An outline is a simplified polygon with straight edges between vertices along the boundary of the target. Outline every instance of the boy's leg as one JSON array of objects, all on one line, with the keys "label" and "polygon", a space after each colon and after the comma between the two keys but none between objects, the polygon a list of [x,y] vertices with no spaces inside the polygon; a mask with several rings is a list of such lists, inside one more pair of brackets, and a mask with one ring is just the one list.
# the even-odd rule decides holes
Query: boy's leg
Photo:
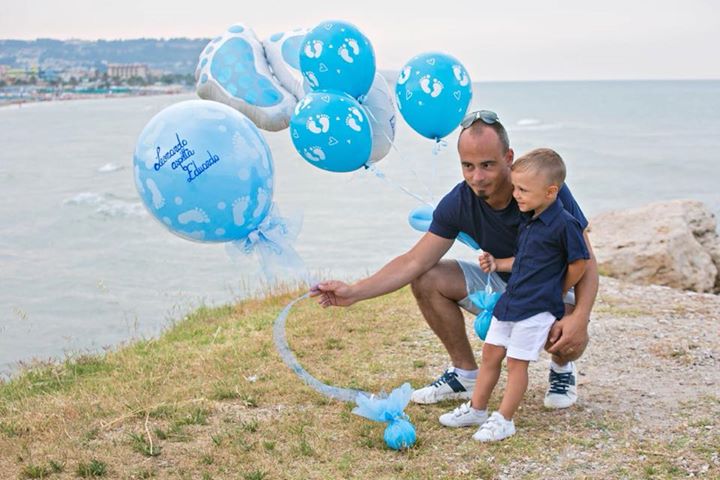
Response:
[{"label": "boy's leg", "polygon": [[498,410],[506,420],[511,420],[521,402],[527,388],[528,382],[528,369],[529,361],[512,358],[508,357],[507,361],[508,375],[506,388],[499,410]]},{"label": "boy's leg", "polygon": [[472,397],[471,406],[478,410],[486,410],[488,402],[493,390],[497,383],[500,375],[502,362],[506,353],[505,347],[490,344],[486,342],[483,347],[481,364],[480,369]]},{"label": "boy's leg", "polygon": [[451,411],[439,416],[439,422],[443,425],[450,428],[477,426],[481,425],[488,419],[487,408],[487,402],[499,378],[502,361],[505,355],[505,348],[500,346],[490,344],[486,342],[483,347],[481,364],[478,379],[473,390],[472,399]]},{"label": "boy's leg", "polygon": [[527,368],[530,361],[536,361],[548,335],[549,330],[555,319],[550,313],[544,312],[515,323],[511,331],[511,335],[507,344],[508,372],[508,379],[506,389],[499,410],[493,413],[473,436],[474,440],[485,442],[498,441],[513,435],[516,431],[512,418],[522,400],[528,384]]},{"label": "boy's leg", "polygon": [[473,436],[473,439],[482,442],[492,442],[502,440],[515,434],[515,427],[512,417],[517,409],[522,399],[527,388],[528,380],[527,370],[529,361],[508,357],[508,377],[507,384],[499,410],[493,413],[484,424],[483,423]]}]

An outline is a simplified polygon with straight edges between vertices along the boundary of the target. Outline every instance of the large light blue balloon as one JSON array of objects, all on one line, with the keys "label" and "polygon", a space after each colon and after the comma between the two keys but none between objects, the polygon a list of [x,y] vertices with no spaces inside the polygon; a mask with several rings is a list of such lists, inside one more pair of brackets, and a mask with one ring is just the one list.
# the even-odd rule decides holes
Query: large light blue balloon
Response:
[{"label": "large light blue balloon", "polygon": [[369,40],[352,24],[340,21],[328,21],[322,23],[313,29],[306,35],[300,51],[300,68],[308,83],[313,90],[333,90],[345,92],[355,98],[367,94],[373,82],[376,68],[374,50]]},{"label": "large light blue balloon", "polygon": [[209,242],[224,242],[243,239],[261,223],[272,207],[273,179],[273,165],[270,150],[257,128],[248,118],[228,106],[213,101],[193,100],[175,104],[163,110],[152,118],[139,137],[134,154],[134,171],[136,186],[148,210],[173,233],[190,240]]},{"label": "large light blue balloon", "polygon": [[425,137],[437,140],[446,136],[458,126],[466,112],[472,96],[471,80],[463,65],[454,57],[441,53],[425,53],[415,57],[404,66],[399,75],[396,86],[396,98],[399,110],[406,121],[413,129]]},{"label": "large light blue balloon", "polygon": [[326,91],[310,92],[298,102],[290,122],[290,131],[293,144],[300,155],[311,164],[322,169],[337,172],[349,172],[359,168],[368,162],[372,148],[372,128],[367,114],[356,100],[343,93]]}]

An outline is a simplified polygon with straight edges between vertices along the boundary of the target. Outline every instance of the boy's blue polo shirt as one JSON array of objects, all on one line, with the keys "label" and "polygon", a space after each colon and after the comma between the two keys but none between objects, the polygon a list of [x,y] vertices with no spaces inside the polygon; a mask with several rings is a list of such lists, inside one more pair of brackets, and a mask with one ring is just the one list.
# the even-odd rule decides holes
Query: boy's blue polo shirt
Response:
[{"label": "boy's blue polo shirt", "polygon": [[562,287],[568,264],[580,259],[589,259],[589,253],[582,234],[583,228],[579,221],[563,208],[562,200],[558,199],[534,219],[528,213],[520,227],[517,248],[509,282],[505,291],[494,308],[494,316],[500,321],[518,321],[546,311],[558,318],[564,317],[564,305],[562,299]]},{"label": "boy's blue polo shirt", "polygon": [[[523,217],[514,198],[510,202],[504,209],[495,210],[475,194],[464,180],[454,187],[440,202],[434,212],[429,231],[443,238],[454,239],[458,236],[459,232],[464,232],[472,237],[483,249],[497,258],[506,258],[514,256],[516,250],[518,229]],[[567,211],[579,221],[583,229],[589,224],[567,185],[563,185],[558,193],[558,197]],[[505,281],[509,281],[510,273],[498,272],[499,276]]]}]

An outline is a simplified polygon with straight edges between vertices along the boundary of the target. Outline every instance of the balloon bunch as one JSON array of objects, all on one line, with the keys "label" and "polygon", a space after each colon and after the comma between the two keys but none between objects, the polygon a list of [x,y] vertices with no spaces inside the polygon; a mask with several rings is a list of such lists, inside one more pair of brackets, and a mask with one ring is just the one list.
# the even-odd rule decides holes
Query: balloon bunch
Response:
[{"label": "balloon bunch", "polygon": [[241,23],[234,24],[208,44],[202,53],[196,70],[197,92],[200,97],[227,104],[247,116],[261,129],[276,131],[289,127],[292,142],[300,156],[311,165],[327,171],[348,172],[376,163],[387,155],[394,140],[396,117],[395,100],[402,116],[415,131],[438,142],[456,128],[466,111],[472,96],[470,77],[461,63],[452,56],[442,53],[425,53],[412,58],[401,70],[393,95],[382,75],[376,72],[375,53],[370,40],[355,26],[347,22],[334,20],[322,22],[311,30],[301,29],[275,34],[261,41],[252,29]]},{"label": "balloon bunch", "polygon": [[[370,166],[387,156],[395,137],[396,111],[392,93],[383,76],[376,72],[375,53],[370,41],[352,24],[341,21],[325,21],[311,30],[300,29],[277,33],[261,41],[250,27],[237,22],[207,44],[202,52],[195,72],[197,95],[202,99],[178,103],[162,110],[149,121],[138,138],[134,154],[134,176],[137,190],[149,212],[169,231],[188,240],[213,243],[226,242],[235,246],[236,251],[259,254],[267,281],[275,280],[279,267],[304,272],[303,262],[291,246],[300,229],[299,222],[282,217],[273,201],[274,169],[271,151],[259,130],[278,131],[289,127],[292,142],[301,157],[315,167],[332,172],[347,172]],[[459,60],[443,53],[427,53],[413,58],[399,73],[394,98],[403,117],[415,131],[438,142],[457,127],[468,106],[472,95],[470,78]],[[403,411],[410,398],[411,387],[407,383],[386,397],[358,396],[355,413],[388,424],[384,439],[391,448],[400,449],[414,445],[416,431]],[[322,393],[347,396],[347,392],[326,386]],[[429,224],[426,211],[419,221]]]},{"label": "balloon bunch", "polygon": [[[293,141],[300,156],[313,165],[329,171],[352,171],[365,164],[377,162],[387,155],[395,135],[395,108],[392,95],[385,79],[375,71],[375,56],[369,40],[352,25],[345,22],[324,22],[313,30],[301,29],[275,34],[261,41],[252,29],[241,23],[234,24],[208,44],[201,54],[196,71],[197,93],[201,98],[218,101],[233,107],[253,121],[259,128],[271,131],[284,130],[293,121],[291,132]],[[328,92],[322,99],[326,103],[308,108],[316,97],[307,95],[319,92]]]}]

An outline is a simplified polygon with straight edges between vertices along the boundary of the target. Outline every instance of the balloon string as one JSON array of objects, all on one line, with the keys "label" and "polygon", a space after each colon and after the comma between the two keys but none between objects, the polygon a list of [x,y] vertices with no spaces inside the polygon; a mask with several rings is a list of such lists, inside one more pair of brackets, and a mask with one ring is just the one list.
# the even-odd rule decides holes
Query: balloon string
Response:
[{"label": "balloon string", "polygon": [[435,138],[435,143],[433,147],[433,155],[437,155],[443,151],[447,146],[448,145],[446,141],[440,138]]},{"label": "balloon string", "polygon": [[[411,162],[409,162],[395,144],[394,139],[389,137],[383,128],[382,132],[383,136],[387,139],[390,144],[392,149],[395,150],[400,157],[401,162],[405,165],[411,165]],[[434,196],[431,190],[425,182],[420,177],[415,169],[411,167],[410,170],[415,178],[422,186],[430,197],[432,202],[434,200]],[[414,194],[408,191],[406,192],[423,203],[434,206],[432,203],[420,198]],[[378,120],[369,108],[365,108],[365,110],[368,114],[376,123],[380,123]],[[370,168],[369,164],[366,168]]]},{"label": "balloon string", "polygon": [[434,207],[433,203],[431,203],[402,185],[392,180],[374,164],[369,164],[371,165],[366,165],[366,169],[372,173],[377,177],[385,181],[390,185],[397,188],[407,194],[416,199],[422,203]]},{"label": "balloon string", "polygon": [[360,393],[370,396],[370,394],[361,390],[332,386],[324,383],[314,377],[301,366],[296,357],[288,345],[285,332],[287,316],[294,305],[298,302],[309,297],[309,292],[290,302],[277,317],[274,323],[273,330],[273,337],[276,348],[284,363],[301,379],[308,385],[318,392],[330,398],[347,402],[354,402]]}]

